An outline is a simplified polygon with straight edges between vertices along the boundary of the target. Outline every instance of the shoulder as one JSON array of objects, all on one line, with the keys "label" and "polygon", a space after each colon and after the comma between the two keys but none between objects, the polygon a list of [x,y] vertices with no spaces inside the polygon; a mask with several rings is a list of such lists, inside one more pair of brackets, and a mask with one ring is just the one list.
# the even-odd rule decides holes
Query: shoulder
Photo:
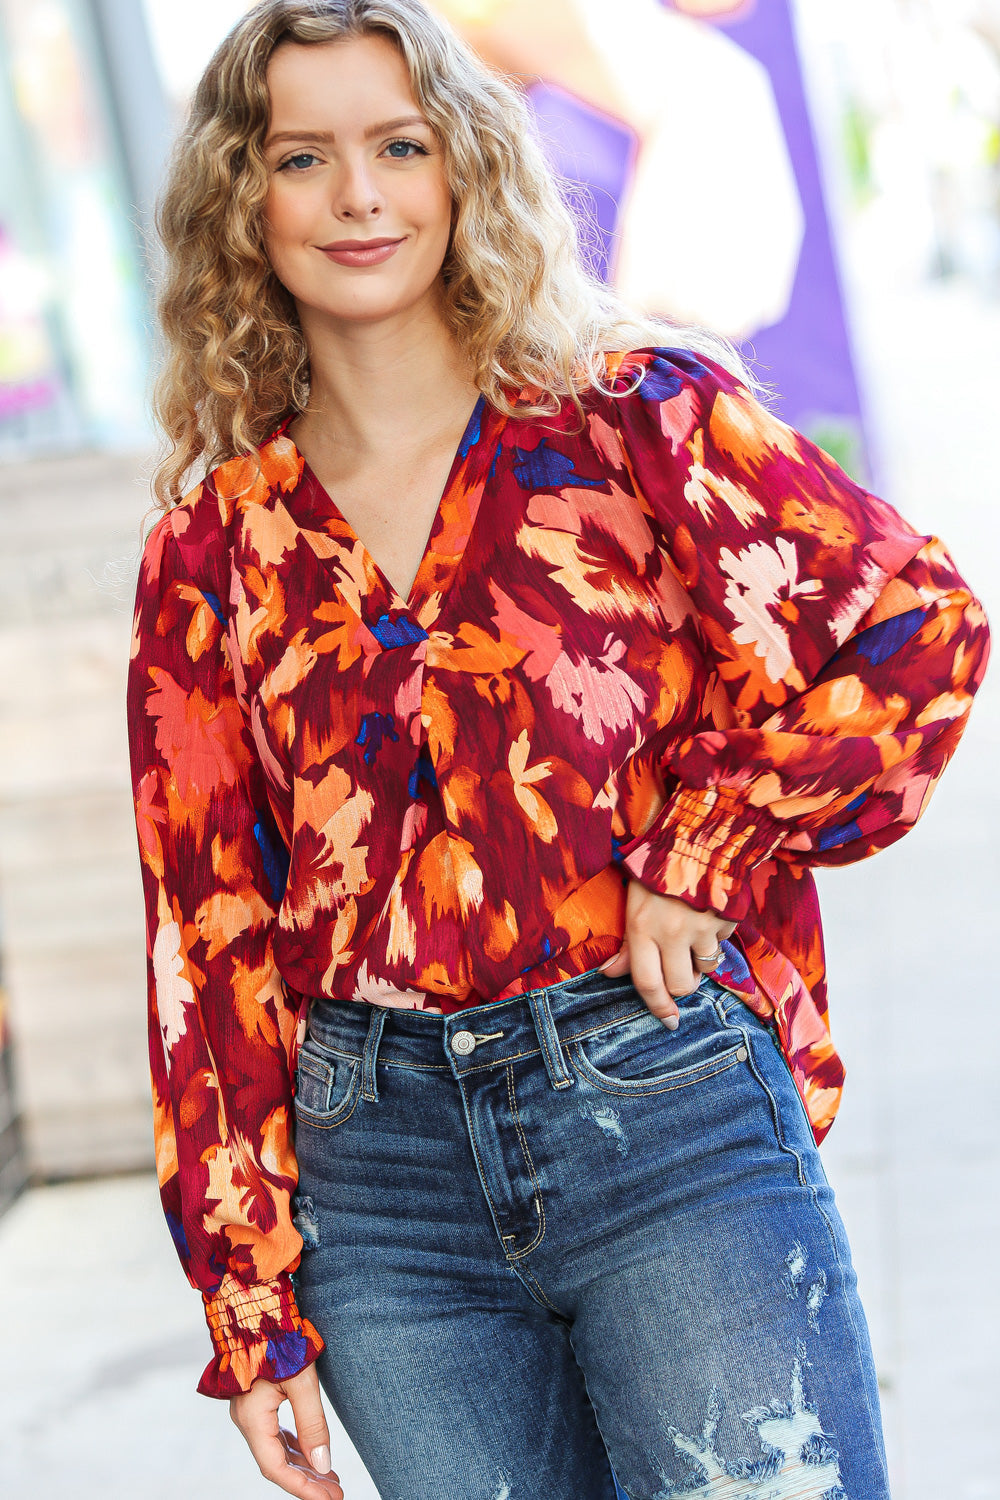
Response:
[{"label": "shoulder", "polygon": [[602,415],[618,429],[627,453],[668,444],[673,456],[683,455],[700,465],[757,480],[776,464],[796,472],[811,467],[831,468],[830,461],[802,436],[770,411],[737,375],[710,357],[683,348],[646,348],[608,355],[608,393],[601,403]]},{"label": "shoulder", "polygon": [[706,429],[731,406],[745,409],[744,421],[764,412],[733,373],[703,354],[679,347],[650,347],[606,353],[603,388],[595,387],[585,402],[591,413],[617,430],[627,454],[646,447],[660,448],[665,441],[676,458],[700,429]]},{"label": "shoulder", "polygon": [[281,428],[256,449],[220,463],[156,522],[145,543],[143,563],[147,576],[167,570],[185,575],[193,581],[204,578],[217,582],[221,572],[228,572],[232,548],[249,515],[271,505],[277,497],[294,489],[301,479],[303,460],[291,440]]},{"label": "shoulder", "polygon": [[604,354],[607,388],[618,400],[634,395],[648,404],[670,399],[687,389],[702,390],[707,396],[721,390],[744,390],[737,378],[720,364],[704,355],[679,347],[647,347],[624,351],[609,351]]}]

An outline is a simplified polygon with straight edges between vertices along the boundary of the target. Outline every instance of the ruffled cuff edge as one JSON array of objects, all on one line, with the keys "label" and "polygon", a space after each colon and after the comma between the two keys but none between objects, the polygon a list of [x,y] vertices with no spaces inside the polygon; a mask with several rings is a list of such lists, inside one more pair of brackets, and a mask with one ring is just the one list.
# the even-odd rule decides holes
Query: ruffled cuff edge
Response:
[{"label": "ruffled cuff edge", "polygon": [[747,913],[751,900],[748,876],[754,867],[770,856],[789,831],[764,808],[751,807],[740,790],[724,786],[695,789],[680,786],[647,833],[622,846],[618,856],[631,875],[656,893],[677,897],[699,911],[713,910],[730,921],[740,921]]},{"label": "ruffled cuff edge", "polygon": [[298,1374],[318,1357],[325,1345],[313,1326],[299,1314],[290,1277],[286,1272],[273,1281],[245,1286],[229,1273],[214,1294],[204,1297],[206,1317],[216,1354],[199,1381],[199,1393],[224,1400],[248,1390],[260,1378],[276,1383]]}]

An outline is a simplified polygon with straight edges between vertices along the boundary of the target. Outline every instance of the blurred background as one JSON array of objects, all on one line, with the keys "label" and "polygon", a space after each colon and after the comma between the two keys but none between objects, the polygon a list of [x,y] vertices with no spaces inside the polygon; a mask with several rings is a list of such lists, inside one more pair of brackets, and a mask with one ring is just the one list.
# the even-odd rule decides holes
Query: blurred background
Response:
[{"label": "blurred background", "polygon": [[[192,1393],[208,1351],[198,1299],[178,1271],[156,1204],[145,1065],[143,933],[122,708],[134,576],[154,448],[147,393],[156,355],[149,222],[170,141],[205,61],[247,6],[236,0],[0,0],[0,1287],[0,1490],[12,1500],[73,1494],[206,1500],[269,1493],[221,1409]],[[997,597],[997,435],[1000,406],[1000,0],[439,0],[437,8],[526,89],[554,163],[568,181],[594,267],[647,309],[705,323],[745,343],[780,412],[925,530],[942,534],[988,609]],[[1000,1294],[990,1255],[1000,1229],[1000,1099],[993,1043],[1000,695],[989,681],[957,761],[917,831],[872,863],[824,876],[835,1034],[850,1068],[846,1104],[823,1152],[853,1240],[875,1342],[896,1500],[1000,1500]],[[344,1438],[335,1454],[351,1500],[376,1496]]]}]

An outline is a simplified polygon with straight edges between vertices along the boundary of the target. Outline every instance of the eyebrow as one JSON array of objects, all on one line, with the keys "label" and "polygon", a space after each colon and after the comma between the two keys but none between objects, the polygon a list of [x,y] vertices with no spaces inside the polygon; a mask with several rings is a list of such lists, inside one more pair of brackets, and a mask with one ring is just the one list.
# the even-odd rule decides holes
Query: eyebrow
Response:
[{"label": "eyebrow", "polygon": [[[292,141],[322,144],[332,144],[335,140],[334,132],[300,131],[282,131],[269,136],[265,144],[267,147]],[[429,122],[423,117],[416,114],[374,124],[364,132],[364,139],[369,140],[402,128],[417,126],[424,126],[430,129]]]}]

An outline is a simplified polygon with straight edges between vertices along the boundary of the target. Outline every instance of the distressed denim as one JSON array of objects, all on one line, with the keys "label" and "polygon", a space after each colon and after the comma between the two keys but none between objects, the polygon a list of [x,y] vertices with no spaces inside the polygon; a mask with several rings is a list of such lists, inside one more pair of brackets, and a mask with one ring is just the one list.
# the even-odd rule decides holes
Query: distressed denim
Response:
[{"label": "distressed denim", "polygon": [[629,1500],[886,1500],[888,1492],[873,1363],[846,1239],[798,1094],[769,1028],[710,977],[680,1003],[680,1029],[671,1033],[651,1015],[630,982],[593,973],[522,997],[445,1016],[316,999],[298,1072],[296,1137],[301,1173],[295,1212],[306,1246],[296,1278],[302,1309],[327,1341],[319,1367],[322,1384],[386,1500],[612,1500],[623,1491]]}]

